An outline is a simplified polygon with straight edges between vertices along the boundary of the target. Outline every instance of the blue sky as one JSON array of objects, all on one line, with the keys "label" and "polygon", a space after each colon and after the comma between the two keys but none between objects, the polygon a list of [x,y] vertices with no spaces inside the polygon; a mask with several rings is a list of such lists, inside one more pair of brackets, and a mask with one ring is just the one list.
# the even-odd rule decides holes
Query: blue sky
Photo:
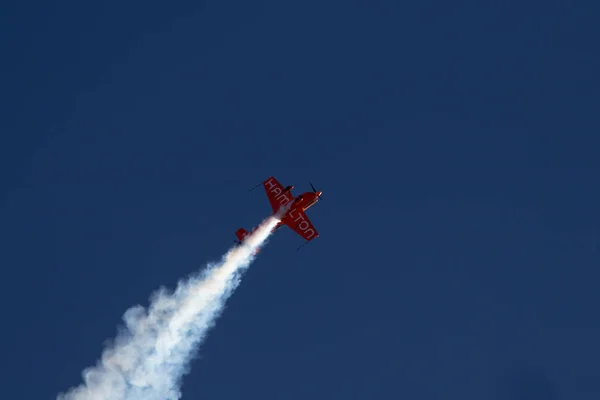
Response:
[{"label": "blue sky", "polygon": [[108,2],[98,5],[72,1],[3,3],[0,24],[2,54],[0,140],[0,261],[4,276],[3,364],[10,370],[7,398],[50,398],[81,381],[80,372],[99,358],[105,340],[114,337],[123,312],[132,305],[143,304],[158,286],[174,287],[177,281],[220,257],[233,242],[236,228],[256,225],[271,212],[264,192],[247,190],[270,175],[306,191],[310,181],[324,191],[323,200],[308,212],[321,237],[298,252],[294,251],[303,241],[288,230],[280,229],[247,274],[207,340],[183,385],[184,398],[238,398],[250,395],[268,399],[340,398],[489,399],[597,399],[600,392],[599,295],[600,230],[599,95],[598,5],[593,1],[415,2],[378,1],[250,2],[232,1]]}]

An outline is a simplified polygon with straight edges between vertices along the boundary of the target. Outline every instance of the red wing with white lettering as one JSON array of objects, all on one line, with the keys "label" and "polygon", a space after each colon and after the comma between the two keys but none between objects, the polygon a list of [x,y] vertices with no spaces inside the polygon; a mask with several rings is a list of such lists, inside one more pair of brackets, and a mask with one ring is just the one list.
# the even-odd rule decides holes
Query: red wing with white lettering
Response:
[{"label": "red wing with white lettering", "polygon": [[281,220],[295,232],[301,236],[307,241],[310,241],[318,237],[319,235],[317,231],[314,227],[311,222],[306,215],[301,209],[293,209]]},{"label": "red wing with white lettering", "polygon": [[292,198],[290,191],[284,192],[283,186],[273,177],[271,177],[266,180],[263,183],[266,193],[274,213],[283,205],[288,203]]}]

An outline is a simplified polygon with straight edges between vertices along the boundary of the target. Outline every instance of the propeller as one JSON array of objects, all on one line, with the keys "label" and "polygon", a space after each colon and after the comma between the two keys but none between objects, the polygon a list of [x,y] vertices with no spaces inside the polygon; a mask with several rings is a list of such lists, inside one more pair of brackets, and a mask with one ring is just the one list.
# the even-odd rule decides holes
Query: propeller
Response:
[{"label": "propeller", "polygon": [[314,186],[310,181],[309,183],[314,193],[317,194],[317,200],[321,200],[320,199],[322,195],[322,191],[317,191]]}]

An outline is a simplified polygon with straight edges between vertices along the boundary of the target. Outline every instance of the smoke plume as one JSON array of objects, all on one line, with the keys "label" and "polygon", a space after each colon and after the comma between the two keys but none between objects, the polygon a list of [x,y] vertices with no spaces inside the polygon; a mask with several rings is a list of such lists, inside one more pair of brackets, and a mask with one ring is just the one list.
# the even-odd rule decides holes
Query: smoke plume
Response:
[{"label": "smoke plume", "polygon": [[84,370],[82,374],[84,383],[58,395],[57,400],[173,400],[181,398],[180,385],[182,376],[186,373],[190,360],[223,309],[227,299],[240,283],[241,275],[254,259],[255,250],[265,243],[275,225],[279,222],[279,217],[268,217],[253,233],[248,235],[242,245],[231,248],[219,263],[207,266],[204,271],[178,283],[176,290],[172,294],[162,288],[152,295],[148,309],[138,306],[130,308],[123,316],[125,326],[121,328],[114,342],[107,346],[96,366]]}]

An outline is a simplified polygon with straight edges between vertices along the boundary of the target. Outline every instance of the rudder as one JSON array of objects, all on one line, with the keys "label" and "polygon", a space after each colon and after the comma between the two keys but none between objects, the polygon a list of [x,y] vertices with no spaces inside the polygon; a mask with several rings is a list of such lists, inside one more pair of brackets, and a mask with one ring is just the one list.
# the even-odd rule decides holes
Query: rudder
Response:
[{"label": "rudder", "polygon": [[240,228],[235,232],[237,239],[241,242],[248,233],[244,228]]}]

